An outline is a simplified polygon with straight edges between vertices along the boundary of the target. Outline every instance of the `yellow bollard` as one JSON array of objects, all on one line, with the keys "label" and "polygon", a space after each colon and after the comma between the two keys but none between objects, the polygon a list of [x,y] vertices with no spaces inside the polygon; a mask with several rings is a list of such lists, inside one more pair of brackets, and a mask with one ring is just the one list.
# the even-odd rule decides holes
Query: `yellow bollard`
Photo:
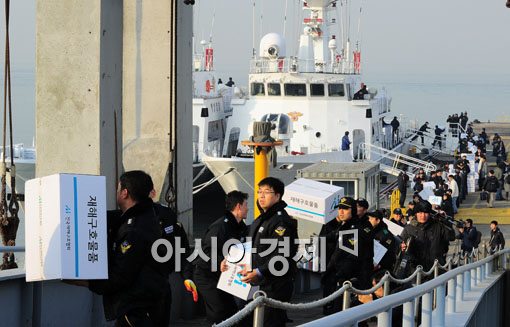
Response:
[{"label": "yellow bollard", "polygon": [[268,150],[272,149],[275,145],[281,145],[284,143],[281,141],[267,142],[262,142],[242,141],[241,144],[245,146],[250,146],[254,151],[254,197],[253,195],[254,203],[254,219],[257,219],[260,214],[257,204],[258,183],[269,175],[269,164],[267,156]]}]

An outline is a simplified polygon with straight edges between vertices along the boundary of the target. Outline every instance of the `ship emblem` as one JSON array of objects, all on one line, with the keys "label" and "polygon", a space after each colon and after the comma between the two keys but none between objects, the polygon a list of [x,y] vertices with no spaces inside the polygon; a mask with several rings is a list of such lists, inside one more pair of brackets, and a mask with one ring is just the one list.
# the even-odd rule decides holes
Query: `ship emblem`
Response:
[{"label": "ship emblem", "polygon": [[293,111],[295,112],[291,112],[287,113],[287,114],[291,119],[293,122],[297,122],[299,118],[300,117],[304,115],[300,112]]}]

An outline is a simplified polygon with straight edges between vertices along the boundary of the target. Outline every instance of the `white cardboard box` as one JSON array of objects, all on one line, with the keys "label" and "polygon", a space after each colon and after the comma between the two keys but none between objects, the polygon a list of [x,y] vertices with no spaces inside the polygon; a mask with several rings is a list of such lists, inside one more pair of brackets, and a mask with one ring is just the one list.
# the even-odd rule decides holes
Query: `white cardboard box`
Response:
[{"label": "white cardboard box", "polygon": [[312,180],[301,178],[286,186],[283,200],[287,203],[286,212],[295,218],[299,218],[323,224],[325,224],[337,216],[337,210],[335,207],[344,195],[344,188]]},{"label": "white cardboard box", "polygon": [[242,276],[238,273],[245,268],[243,265],[251,266],[251,242],[241,244],[243,245],[232,246],[229,251],[229,256],[227,257],[229,268],[227,271],[221,273],[217,286],[217,288],[244,300],[252,299],[255,292],[258,291],[259,287],[248,284],[241,281]]},{"label": "white cardboard box", "polygon": [[28,180],[25,185],[26,209],[25,217],[26,253],[26,281],[33,281],[59,279],[108,279],[107,250],[106,197],[106,181],[104,176],[60,174]]}]

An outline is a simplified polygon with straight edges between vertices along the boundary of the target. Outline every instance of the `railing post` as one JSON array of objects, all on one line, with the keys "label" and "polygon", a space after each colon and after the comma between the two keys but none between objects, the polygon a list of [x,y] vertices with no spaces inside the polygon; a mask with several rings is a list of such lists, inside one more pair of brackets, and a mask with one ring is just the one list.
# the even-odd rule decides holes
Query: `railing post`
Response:
[{"label": "railing post", "polygon": [[351,294],[350,290],[350,286],[352,286],[351,282],[347,281],[342,284],[344,285],[349,285],[349,289],[348,287],[343,294],[343,298],[342,309],[343,311],[347,310],[350,306],[350,294]]},{"label": "railing post", "polygon": [[415,317],[414,306],[414,301],[409,301],[411,302],[405,302],[403,305],[403,310],[402,327],[413,327],[415,326],[415,322],[414,315]]},{"label": "railing post", "polygon": [[421,326],[427,327],[431,327],[432,325],[432,292],[428,292],[422,295],[422,322]]},{"label": "railing post", "polygon": [[485,265],[485,278],[488,278],[490,275],[491,274],[490,269],[490,262],[486,262]]},{"label": "railing post", "polygon": [[[418,266],[417,269],[418,270],[416,278],[416,284],[417,286],[421,284],[421,280],[422,266]],[[418,316],[419,304],[419,297],[414,300],[414,310],[415,318],[419,317]]]},{"label": "railing post", "polygon": [[[439,273],[439,263],[437,259],[436,259],[434,263],[434,279],[438,277]],[[433,308],[436,308],[437,302],[437,288],[434,288],[433,293]]]},{"label": "railing post", "polygon": [[480,284],[482,281],[482,266],[478,266],[476,269],[477,284]]},{"label": "railing post", "polygon": [[456,281],[457,276],[455,277],[454,277],[448,281],[448,286],[447,292],[448,290],[446,312],[449,313],[454,313],[456,309],[456,297],[457,279]]},{"label": "railing post", "polygon": [[444,327],[445,325],[445,285],[443,284],[436,288],[436,316],[437,320],[435,322],[435,326],[440,326]]},{"label": "railing post", "polygon": [[464,272],[464,280],[463,284],[464,288],[464,292],[468,292],[471,291],[471,272],[469,269]]},{"label": "railing post", "polygon": [[506,253],[504,253],[500,256],[502,256],[502,269],[505,270],[507,269],[507,258]]},{"label": "railing post", "polygon": [[465,274],[461,273],[456,276],[457,282],[456,292],[457,297],[456,300],[463,301],[464,289],[464,275]]},{"label": "railing post", "polygon": [[[253,320],[253,326],[256,327],[263,327],[264,325],[264,302],[262,302],[254,309]],[[257,291],[254,295],[253,298],[254,300],[259,297],[262,296],[266,297],[267,296],[265,292],[261,291]]]},{"label": "railing post", "polygon": [[473,288],[477,286],[476,272],[476,268],[472,268],[470,269],[471,279],[471,288]]}]

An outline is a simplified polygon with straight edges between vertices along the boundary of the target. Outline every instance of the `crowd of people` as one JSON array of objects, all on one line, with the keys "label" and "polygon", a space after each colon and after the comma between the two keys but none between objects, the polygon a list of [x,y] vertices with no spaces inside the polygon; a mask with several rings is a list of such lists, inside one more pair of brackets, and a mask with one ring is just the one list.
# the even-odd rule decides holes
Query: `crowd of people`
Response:
[{"label": "crowd of people", "polygon": [[[245,306],[247,302],[219,289],[218,284],[222,272],[228,271],[233,263],[226,260],[225,245],[251,240],[251,264],[242,266],[239,277],[242,282],[256,286],[270,298],[286,302],[292,299],[297,269],[298,245],[297,220],[288,215],[285,209],[287,205],[283,200],[284,184],[278,178],[268,177],[258,183],[257,204],[261,213],[249,227],[244,222],[248,212],[248,195],[239,191],[227,193],[225,203],[225,214],[210,225],[201,241],[199,248],[191,252],[186,235],[173,210],[153,202],[154,191],[151,177],[142,171],[129,171],[121,176],[117,191],[118,210],[108,212],[109,276],[108,280],[73,280],[66,283],[88,287],[92,292],[103,295],[104,312],[108,320],[116,320],[116,326],[168,326],[172,299],[169,277],[172,272],[179,272],[190,297],[204,304],[207,318],[210,323],[218,323],[230,317]],[[469,252],[480,244],[480,236],[470,219],[460,226],[453,221],[454,210],[447,206],[433,206],[416,193],[405,211],[397,207],[391,214],[386,210],[369,211],[370,205],[367,200],[342,197],[336,206],[337,216],[323,226],[318,237],[325,243],[325,252],[318,254],[325,264],[321,280],[324,296],[330,295],[347,282],[358,288],[370,289],[387,271],[399,277],[409,276],[419,264],[427,271],[437,260],[444,265],[450,242],[457,238],[462,240],[462,251]],[[438,192],[443,192],[443,202],[448,203],[455,188],[455,176],[450,175],[448,183],[444,179],[444,171],[438,170],[428,178],[436,183]],[[283,326],[290,321],[285,310],[265,307],[264,326]],[[160,239],[167,240],[173,249],[181,249],[189,260],[179,260],[177,256],[168,261],[159,260],[167,255],[159,246],[155,254],[153,243]],[[488,245],[492,252],[504,246],[504,238],[495,220],[491,224],[491,237]],[[343,297],[338,297],[323,307],[324,315],[341,311]],[[365,303],[383,295],[377,291],[369,296],[357,296],[352,303]],[[384,256],[375,259],[374,242],[385,248]],[[412,285],[393,286],[392,292],[397,292]],[[392,224],[401,228],[401,232],[390,231]],[[253,318],[247,317],[242,325],[250,325]],[[401,265],[404,254],[406,265]],[[425,178],[423,171],[418,176]]]}]

